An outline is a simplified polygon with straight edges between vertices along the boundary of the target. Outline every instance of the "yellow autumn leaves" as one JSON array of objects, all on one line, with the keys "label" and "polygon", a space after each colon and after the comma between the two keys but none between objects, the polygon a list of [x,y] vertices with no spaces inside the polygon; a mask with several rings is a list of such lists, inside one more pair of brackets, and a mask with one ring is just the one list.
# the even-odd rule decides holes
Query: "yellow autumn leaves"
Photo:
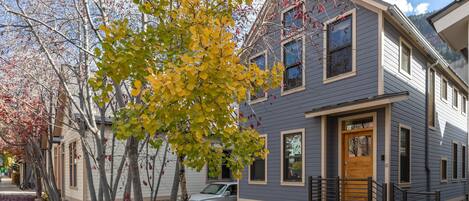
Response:
[{"label": "yellow autumn leaves", "polygon": [[[134,31],[128,23],[117,22],[102,29],[107,35],[98,51],[101,57],[95,79],[90,81],[94,89],[100,92],[96,99],[102,101],[110,96],[112,82],[116,82],[118,86],[127,80],[131,82],[130,100],[135,100],[119,111],[114,126],[116,134],[121,140],[132,136],[142,139],[147,135],[163,136],[170,144],[173,151],[185,159],[184,163],[190,167],[200,169],[207,165],[215,172],[219,171],[222,157],[237,177],[241,176],[241,171],[257,157],[263,157],[266,152],[257,132],[249,128],[238,127],[239,119],[232,104],[246,101],[248,92],[259,88],[266,89],[279,87],[283,70],[282,65],[277,64],[266,70],[261,70],[255,64],[247,65],[242,64],[231,31],[234,25],[232,13],[240,4],[249,2],[239,0],[235,1],[215,0],[210,1],[188,0],[154,0],[140,5],[141,11],[153,16],[157,23],[149,24],[146,30]],[[232,154],[228,156],[223,154],[223,149],[233,149]],[[179,6],[170,6],[171,1]]]}]

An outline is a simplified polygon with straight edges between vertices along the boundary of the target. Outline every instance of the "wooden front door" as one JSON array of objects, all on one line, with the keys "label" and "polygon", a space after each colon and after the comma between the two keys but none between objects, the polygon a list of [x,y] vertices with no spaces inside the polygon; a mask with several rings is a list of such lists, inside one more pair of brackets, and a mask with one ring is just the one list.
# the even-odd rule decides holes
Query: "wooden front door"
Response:
[{"label": "wooden front door", "polygon": [[357,179],[365,179],[373,176],[373,129],[362,129],[357,131],[343,132],[342,149],[342,178],[344,179],[342,191],[343,200],[366,200],[367,196],[367,184],[366,180],[361,180],[357,181]]}]

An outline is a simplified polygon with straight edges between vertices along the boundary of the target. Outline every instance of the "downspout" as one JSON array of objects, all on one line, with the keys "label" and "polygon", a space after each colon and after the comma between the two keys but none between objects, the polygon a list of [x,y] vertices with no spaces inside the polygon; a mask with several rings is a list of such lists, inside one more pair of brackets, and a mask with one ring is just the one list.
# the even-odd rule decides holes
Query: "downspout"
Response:
[{"label": "downspout", "polygon": [[429,131],[428,118],[429,120],[428,111],[429,107],[428,100],[429,95],[428,93],[429,87],[428,83],[429,79],[429,70],[439,64],[439,63],[438,59],[436,62],[432,64],[426,69],[425,90],[426,94],[425,103],[426,104],[425,109],[426,118],[425,121],[425,161],[426,181],[426,191],[429,192],[431,191],[431,171],[429,165]]}]

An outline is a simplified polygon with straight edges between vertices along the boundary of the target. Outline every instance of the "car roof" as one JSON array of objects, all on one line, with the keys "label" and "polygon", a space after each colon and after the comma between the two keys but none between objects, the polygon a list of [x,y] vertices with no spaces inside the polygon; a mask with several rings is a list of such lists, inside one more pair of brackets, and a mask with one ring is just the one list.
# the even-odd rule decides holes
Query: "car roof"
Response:
[{"label": "car roof", "polygon": [[213,182],[209,184],[219,184],[230,185],[237,184],[237,182]]}]

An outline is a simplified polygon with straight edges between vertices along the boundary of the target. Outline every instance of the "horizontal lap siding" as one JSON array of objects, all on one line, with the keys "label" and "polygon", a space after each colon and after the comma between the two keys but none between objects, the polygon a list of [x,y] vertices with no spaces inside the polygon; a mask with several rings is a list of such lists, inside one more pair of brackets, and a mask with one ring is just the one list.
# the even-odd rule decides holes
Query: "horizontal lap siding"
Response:
[{"label": "horizontal lap siding", "polygon": [[[399,65],[399,39],[402,35],[389,23],[385,20],[385,32],[383,40],[383,48],[384,84],[386,93],[405,91],[409,91],[410,95],[408,100],[393,104],[392,109],[392,126],[391,130],[392,134],[391,157],[391,181],[397,183],[398,179],[398,160],[399,154],[398,143],[399,123],[412,127],[411,138],[411,191],[426,191],[425,152],[425,76],[426,66],[429,61],[414,47],[412,49],[412,60],[411,65],[412,73],[411,80],[398,71]],[[437,72],[435,87],[436,114],[437,131],[430,130],[429,158],[431,174],[431,186],[432,190],[442,190],[442,198],[446,199],[460,196],[464,194],[464,186],[460,182],[444,184],[440,183],[439,167],[441,156],[448,157],[448,163],[451,164],[451,140],[457,140],[463,143],[467,142],[465,131],[467,130],[466,120],[462,114],[452,109],[450,105],[442,102],[439,95],[440,89],[440,78]],[[454,129],[447,129],[443,139],[439,127],[442,125],[448,125]],[[448,89],[449,100],[451,100],[451,89]],[[451,165],[448,165],[450,171]]]},{"label": "horizontal lap siding", "polygon": [[[305,128],[305,176],[321,176],[321,123],[319,118],[306,119],[304,113],[314,108],[368,97],[377,95],[377,54],[378,50],[377,39],[377,14],[362,7],[357,6],[357,75],[346,79],[323,85],[323,73],[322,50],[312,46],[316,44],[322,48],[322,32],[320,39],[315,37],[312,43],[312,37],[306,37],[305,46],[305,67],[306,89],[303,91],[284,96],[280,96],[280,89],[269,90],[269,100],[251,106],[260,120],[261,126],[252,121],[246,123],[255,126],[259,133],[268,135],[268,148],[270,152],[268,156],[268,168],[267,177],[268,183],[264,185],[248,185],[248,167],[244,172],[243,177],[240,181],[240,198],[246,199],[276,201],[302,201],[307,199],[307,186],[305,177],[305,185],[301,187],[280,186],[280,149],[280,132],[293,129]],[[270,48],[274,51],[268,51],[268,65],[272,66],[275,62],[280,62],[280,36],[278,32],[269,35],[268,39],[259,40],[254,47],[252,55]],[[241,104],[241,110],[245,116],[252,115],[252,111],[245,104]],[[328,16],[335,16],[340,12],[328,6],[333,12]],[[316,18],[325,19],[325,13]],[[278,14],[276,21],[280,24]],[[307,2],[306,6],[310,6]]]}]

